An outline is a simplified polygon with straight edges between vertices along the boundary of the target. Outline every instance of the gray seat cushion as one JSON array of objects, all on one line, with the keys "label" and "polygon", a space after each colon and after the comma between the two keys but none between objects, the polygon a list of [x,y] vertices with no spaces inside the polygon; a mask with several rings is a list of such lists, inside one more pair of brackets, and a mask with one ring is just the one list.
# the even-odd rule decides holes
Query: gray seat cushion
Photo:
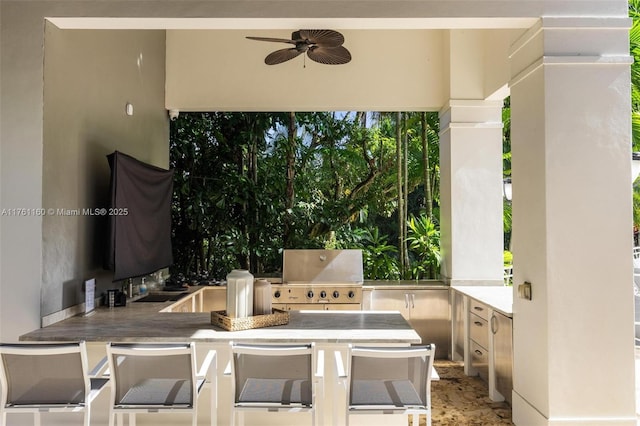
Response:
[{"label": "gray seat cushion", "polygon": [[123,397],[118,405],[123,406],[138,405],[147,406],[162,406],[177,405],[192,406],[191,382],[183,379],[157,378],[153,379],[146,379],[131,387]]},{"label": "gray seat cushion", "polygon": [[284,379],[248,378],[245,382],[243,387],[239,395],[237,402],[241,404],[262,403],[276,403],[284,405],[298,404],[311,406],[312,394],[311,381],[302,379]]},{"label": "gray seat cushion", "polygon": [[84,381],[76,379],[54,378],[43,378],[29,388],[26,389],[18,395],[14,395],[8,400],[8,405],[18,406],[23,405],[51,405],[80,404],[84,402],[85,398],[84,391]]},{"label": "gray seat cushion", "polygon": [[369,406],[373,405],[382,406],[407,407],[424,407],[425,405],[412,383],[408,380],[354,380],[351,385],[351,398],[350,405],[355,406],[365,405]]}]

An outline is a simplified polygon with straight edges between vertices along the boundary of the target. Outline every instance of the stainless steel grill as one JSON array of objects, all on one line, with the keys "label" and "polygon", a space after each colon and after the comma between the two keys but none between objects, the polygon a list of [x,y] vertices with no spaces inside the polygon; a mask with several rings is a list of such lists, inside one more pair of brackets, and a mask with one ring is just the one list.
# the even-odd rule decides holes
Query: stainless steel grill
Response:
[{"label": "stainless steel grill", "polygon": [[283,283],[271,285],[273,295],[272,302],[274,308],[286,310],[360,310],[362,305],[363,266],[361,250],[285,250],[283,254]]}]

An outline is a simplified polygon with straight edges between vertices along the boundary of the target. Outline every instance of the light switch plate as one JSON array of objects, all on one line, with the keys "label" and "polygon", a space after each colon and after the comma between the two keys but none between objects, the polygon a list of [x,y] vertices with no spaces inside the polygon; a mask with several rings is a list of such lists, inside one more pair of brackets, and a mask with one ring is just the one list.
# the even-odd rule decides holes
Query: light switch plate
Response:
[{"label": "light switch plate", "polygon": [[523,299],[528,300],[532,300],[532,294],[531,283],[527,282],[523,282],[525,283],[519,285],[518,288],[518,296]]}]

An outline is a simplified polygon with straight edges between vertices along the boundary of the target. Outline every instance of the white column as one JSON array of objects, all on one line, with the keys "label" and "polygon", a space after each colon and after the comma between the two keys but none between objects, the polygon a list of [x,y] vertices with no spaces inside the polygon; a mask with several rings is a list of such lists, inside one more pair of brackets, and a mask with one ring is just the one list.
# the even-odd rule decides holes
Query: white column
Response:
[{"label": "white column", "polygon": [[[512,151],[514,258],[514,375],[513,418],[516,425],[635,425],[634,352],[634,299],[632,285],[632,249],[630,111],[630,80],[628,48],[628,18],[545,18],[513,45],[511,57],[512,80],[511,85]],[[532,300],[518,298],[517,287],[526,281],[531,283]]]},{"label": "white column", "polygon": [[502,126],[501,115],[502,101],[464,100],[451,100],[440,113],[441,221],[441,245],[443,253],[442,272],[452,285],[467,284],[485,284],[502,285],[503,264],[502,175]]}]

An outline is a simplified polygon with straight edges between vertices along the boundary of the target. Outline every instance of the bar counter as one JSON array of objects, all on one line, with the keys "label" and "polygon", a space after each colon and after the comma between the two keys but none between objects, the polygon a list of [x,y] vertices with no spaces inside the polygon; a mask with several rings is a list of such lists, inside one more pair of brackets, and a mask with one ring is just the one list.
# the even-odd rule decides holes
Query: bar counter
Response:
[{"label": "bar counter", "polygon": [[135,303],[132,307],[100,308],[92,315],[87,317],[77,316],[46,327],[35,330],[20,337],[20,341],[71,341],[84,340],[90,342],[147,342],[196,341],[218,343],[233,341],[276,343],[297,342],[405,344],[420,343],[420,337],[410,326],[400,313],[387,311],[291,311],[289,323],[285,325],[230,332],[211,324],[211,313],[178,313],[149,311],[146,306],[142,309],[138,309]]}]

